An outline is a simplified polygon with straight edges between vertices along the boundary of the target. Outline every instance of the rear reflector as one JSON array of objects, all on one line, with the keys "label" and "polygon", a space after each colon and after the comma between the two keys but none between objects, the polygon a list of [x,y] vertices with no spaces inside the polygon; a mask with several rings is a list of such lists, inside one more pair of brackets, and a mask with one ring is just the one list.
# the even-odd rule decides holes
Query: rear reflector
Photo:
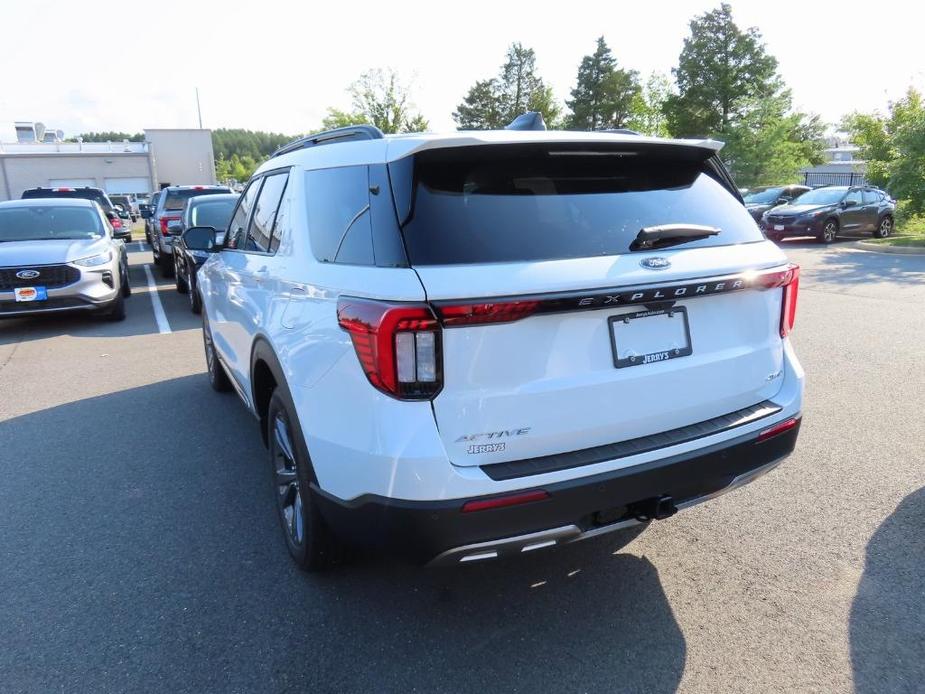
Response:
[{"label": "rear reflector", "polygon": [[526,317],[536,312],[540,304],[539,301],[526,300],[528,301],[510,301],[486,303],[479,303],[445,306],[438,306],[437,310],[443,324],[448,327],[466,325],[513,322]]},{"label": "rear reflector", "polygon": [[512,495],[467,501],[462,507],[461,511],[464,513],[480,511],[517,505],[543,500],[549,498],[549,493],[541,489]]},{"label": "rear reflector", "polygon": [[757,442],[761,442],[782,434],[796,427],[799,423],[799,419],[795,418],[789,418],[767,429],[760,432],[757,438]]}]

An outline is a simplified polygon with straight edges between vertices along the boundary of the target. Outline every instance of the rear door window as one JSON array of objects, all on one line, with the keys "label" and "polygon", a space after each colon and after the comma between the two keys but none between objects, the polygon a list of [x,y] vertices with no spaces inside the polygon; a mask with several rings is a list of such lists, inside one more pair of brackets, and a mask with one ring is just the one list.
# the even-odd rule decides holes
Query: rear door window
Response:
[{"label": "rear door window", "polygon": [[233,215],[225,240],[225,249],[244,249],[247,232],[247,226],[253,205],[263,179],[252,179],[241,197]]},{"label": "rear door window", "polygon": [[[696,224],[721,228],[719,235],[683,244],[683,248],[708,247],[762,241],[762,235],[744,207],[707,169],[705,161],[709,153],[695,148],[634,146],[624,144],[545,144],[479,146],[429,150],[414,156],[409,208],[401,227],[411,264],[424,265],[534,261],[626,254],[641,228],[667,224]],[[393,183],[411,168],[405,163],[393,168]],[[405,195],[400,188],[408,183],[406,174],[395,194],[401,212]]]},{"label": "rear door window", "polygon": [[279,173],[266,176],[254,211],[253,220],[250,226],[247,249],[262,252],[271,252],[271,239],[277,212],[288,178],[288,173]]},{"label": "rear door window", "polygon": [[168,189],[164,203],[164,211],[178,211],[182,210],[186,201],[190,198],[196,196],[216,194],[226,194],[231,192],[230,189],[224,188],[204,188],[200,189],[186,189],[170,190]]}]

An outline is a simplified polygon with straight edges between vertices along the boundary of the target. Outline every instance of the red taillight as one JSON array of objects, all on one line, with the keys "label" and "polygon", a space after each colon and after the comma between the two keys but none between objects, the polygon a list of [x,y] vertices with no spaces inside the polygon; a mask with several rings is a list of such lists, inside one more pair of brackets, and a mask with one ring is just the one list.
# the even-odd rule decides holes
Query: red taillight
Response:
[{"label": "red taillight", "polygon": [[66,187],[59,187],[54,189],[52,189],[56,192],[72,192],[76,189],[72,188]]},{"label": "red taillight", "polygon": [[543,500],[549,498],[549,494],[543,490],[535,490],[511,495],[482,499],[473,500],[465,502],[460,510],[465,513],[506,507]]},{"label": "red taillight", "polygon": [[427,305],[390,303],[365,299],[342,297],[338,303],[337,313],[339,325],[349,333],[362,369],[373,386],[391,396],[401,399],[429,399],[438,393],[442,385],[442,356],[440,325]]},{"label": "red taillight", "polygon": [[174,217],[161,217],[160,222],[160,228],[162,236],[168,236],[169,234],[168,225],[169,227],[170,222],[178,221],[180,219],[179,215]]},{"label": "red taillight", "polygon": [[778,288],[783,288],[781,317],[780,324],[780,337],[786,337],[792,332],[795,322],[797,299],[799,284],[800,266],[790,263],[785,270],[772,272],[759,275],[756,282],[760,285],[769,289]]},{"label": "red taillight", "polygon": [[760,432],[757,438],[757,442],[761,442],[782,434],[796,427],[799,423],[799,419],[795,418],[789,418],[767,429]]},{"label": "red taillight", "polygon": [[121,220],[117,217],[113,217],[110,221],[111,221],[111,224],[114,229],[120,229],[122,228],[122,224]]},{"label": "red taillight", "polygon": [[536,312],[540,302],[536,301],[505,301],[499,302],[469,304],[445,306],[436,306],[443,325],[448,327],[466,325],[511,322],[524,318]]}]

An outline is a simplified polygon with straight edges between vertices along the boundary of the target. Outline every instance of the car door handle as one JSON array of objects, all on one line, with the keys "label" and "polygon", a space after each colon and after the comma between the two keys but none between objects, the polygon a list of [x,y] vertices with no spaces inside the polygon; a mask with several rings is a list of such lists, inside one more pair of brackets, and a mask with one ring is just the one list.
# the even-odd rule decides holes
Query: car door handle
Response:
[{"label": "car door handle", "polygon": [[259,269],[254,271],[254,277],[257,282],[261,282],[267,279],[269,272],[268,268],[265,266]]}]

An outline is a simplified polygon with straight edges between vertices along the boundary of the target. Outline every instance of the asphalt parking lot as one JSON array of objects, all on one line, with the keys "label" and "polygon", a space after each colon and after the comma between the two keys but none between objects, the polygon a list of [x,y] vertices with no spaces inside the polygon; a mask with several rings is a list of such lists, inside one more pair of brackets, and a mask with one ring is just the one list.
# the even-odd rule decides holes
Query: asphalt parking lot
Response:
[{"label": "asphalt parking lot", "polygon": [[779,469],[748,487],[634,533],[606,537],[512,563],[433,571],[368,557],[328,574],[305,576],[290,563],[272,506],[269,471],[255,423],[234,396],[211,392],[205,377],[199,323],[173,285],[154,274],[156,303],[146,287],[149,253],[133,243],[131,276],[135,290],[123,324],[72,318],[0,322],[0,691],[86,692],[463,691],[672,692],[762,691],[889,692],[921,691],[925,677],[925,336],[925,257],[871,254],[841,243],[829,248],[786,241],[789,255],[803,266],[795,342],[807,375],[806,409],[797,453]]}]

